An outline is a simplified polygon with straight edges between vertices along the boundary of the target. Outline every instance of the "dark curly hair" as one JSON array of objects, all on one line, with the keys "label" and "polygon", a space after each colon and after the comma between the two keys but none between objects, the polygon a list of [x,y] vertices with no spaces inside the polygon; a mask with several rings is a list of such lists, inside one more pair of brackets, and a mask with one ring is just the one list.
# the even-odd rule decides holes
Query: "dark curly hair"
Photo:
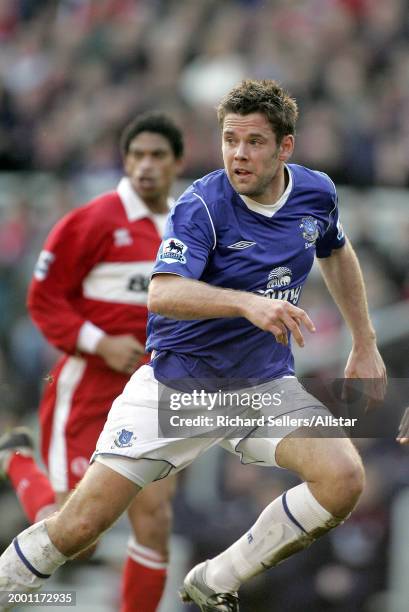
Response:
[{"label": "dark curly hair", "polygon": [[143,132],[147,132],[156,133],[161,135],[168,140],[176,159],[182,158],[184,150],[184,145],[182,132],[170,117],[164,113],[156,111],[144,113],[138,116],[124,128],[120,140],[120,149],[124,158],[128,152],[131,141],[139,134]]}]

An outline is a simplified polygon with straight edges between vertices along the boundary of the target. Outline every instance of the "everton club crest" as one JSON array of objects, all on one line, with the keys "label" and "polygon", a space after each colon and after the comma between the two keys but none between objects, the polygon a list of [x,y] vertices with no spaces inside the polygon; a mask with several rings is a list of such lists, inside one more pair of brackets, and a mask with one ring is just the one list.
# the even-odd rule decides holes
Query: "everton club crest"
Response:
[{"label": "everton club crest", "polygon": [[119,448],[131,447],[133,443],[134,440],[136,440],[136,436],[134,436],[133,432],[125,429],[123,429],[119,432],[117,432],[117,436],[114,441],[115,446]]},{"label": "everton club crest", "polygon": [[302,218],[300,226],[299,226],[302,231],[302,235],[305,241],[305,248],[307,249],[313,246],[319,236],[319,231],[317,223],[317,220],[310,216]]}]

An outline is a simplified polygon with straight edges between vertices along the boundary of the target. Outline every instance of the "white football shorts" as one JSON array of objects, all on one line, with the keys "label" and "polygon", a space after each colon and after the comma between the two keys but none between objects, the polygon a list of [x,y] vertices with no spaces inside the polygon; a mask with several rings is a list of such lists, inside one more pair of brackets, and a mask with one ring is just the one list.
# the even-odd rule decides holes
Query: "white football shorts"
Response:
[{"label": "white football shorts", "polygon": [[[122,393],[113,403],[91,460],[101,462],[142,487],[155,480],[161,479],[184,468],[214,445],[218,444],[239,457],[242,463],[252,463],[265,466],[277,466],[275,455],[277,446],[284,437],[299,428],[305,419],[320,416],[325,417],[330,414],[323,404],[307,392],[295,377],[284,377],[250,388],[253,396],[268,392],[272,397],[277,392],[285,393],[286,400],[285,405],[276,407],[273,416],[282,418],[290,414],[292,418],[281,427],[275,428],[273,433],[267,424],[263,427],[251,425],[243,432],[243,427],[215,427],[202,436],[195,427],[190,429],[190,434],[186,435],[186,429],[175,429],[175,434],[180,436],[183,430],[183,437],[161,437],[159,431],[158,399],[160,391],[152,366],[144,365],[135,372],[125,387]],[[255,412],[252,407],[248,407],[241,412],[241,417],[259,418],[264,411]],[[249,389],[243,389],[238,392],[244,394]]]}]

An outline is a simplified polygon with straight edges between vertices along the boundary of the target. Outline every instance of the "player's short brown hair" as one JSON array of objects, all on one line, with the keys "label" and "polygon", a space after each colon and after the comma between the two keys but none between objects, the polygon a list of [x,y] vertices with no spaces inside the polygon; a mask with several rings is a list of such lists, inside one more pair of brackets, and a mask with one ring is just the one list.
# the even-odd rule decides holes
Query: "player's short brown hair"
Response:
[{"label": "player's short brown hair", "polygon": [[298,115],[298,110],[296,101],[275,80],[244,80],[225,95],[217,108],[217,114],[220,125],[223,127],[225,116],[229,113],[244,115],[255,113],[261,113],[265,115],[268,120],[279,144],[284,136],[290,134],[295,134],[295,128]]}]

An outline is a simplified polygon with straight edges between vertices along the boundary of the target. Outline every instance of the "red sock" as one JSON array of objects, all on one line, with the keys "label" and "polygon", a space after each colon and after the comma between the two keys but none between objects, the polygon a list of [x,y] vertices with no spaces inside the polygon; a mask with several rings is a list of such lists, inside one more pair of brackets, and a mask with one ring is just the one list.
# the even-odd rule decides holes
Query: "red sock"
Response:
[{"label": "red sock", "polygon": [[[129,553],[138,558],[138,561],[128,556],[124,568],[122,584],[122,599],[120,612],[156,612],[162,596],[166,580],[166,562],[154,560],[160,558],[158,553],[145,547],[141,547],[138,543],[138,549],[144,549],[143,553],[139,552],[137,555],[133,552]],[[141,559],[142,554],[148,558]]]},{"label": "red sock", "polygon": [[[46,507],[55,504],[55,494],[48,479],[42,471],[38,467],[33,457],[15,453],[10,460],[7,472],[9,478],[23,508],[30,522],[33,523],[39,520],[39,512],[46,509]],[[50,508],[50,513],[54,509]]]}]

